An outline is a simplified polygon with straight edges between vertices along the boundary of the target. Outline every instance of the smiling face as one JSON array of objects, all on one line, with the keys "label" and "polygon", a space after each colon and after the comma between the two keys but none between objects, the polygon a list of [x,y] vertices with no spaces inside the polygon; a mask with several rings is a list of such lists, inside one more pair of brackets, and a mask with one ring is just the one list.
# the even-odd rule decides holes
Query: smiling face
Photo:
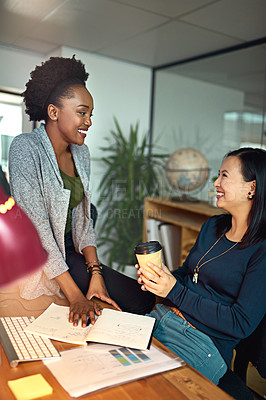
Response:
[{"label": "smiling face", "polygon": [[88,129],[92,124],[93,99],[90,93],[84,86],[80,85],[81,86],[75,86],[70,89],[71,96],[65,97],[60,100],[60,106],[48,105],[49,113],[50,123],[54,124],[52,128],[56,130],[57,141],[63,142],[67,144],[73,144],[82,145],[86,137]]},{"label": "smiling face", "polygon": [[220,169],[218,178],[214,183],[214,187],[216,188],[217,196],[217,206],[231,213],[231,215],[235,211],[246,211],[250,210],[253,201],[249,199],[249,194],[250,192],[253,196],[255,192],[255,182],[246,182],[242,174],[241,167],[241,162],[239,158],[234,156],[228,156],[223,162]]}]

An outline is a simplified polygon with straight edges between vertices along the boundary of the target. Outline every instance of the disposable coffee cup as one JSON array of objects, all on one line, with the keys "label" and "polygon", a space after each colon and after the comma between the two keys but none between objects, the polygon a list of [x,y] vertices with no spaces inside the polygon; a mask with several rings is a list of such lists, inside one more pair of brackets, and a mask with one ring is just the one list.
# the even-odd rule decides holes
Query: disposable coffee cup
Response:
[{"label": "disposable coffee cup", "polygon": [[[146,270],[154,274],[159,275],[149,267],[147,265],[148,262],[155,264],[157,267],[162,268],[162,248],[161,244],[157,241],[150,241],[148,242],[142,242],[135,246],[134,251],[140,267],[144,270]],[[143,272],[143,273],[145,277],[145,272]]]}]

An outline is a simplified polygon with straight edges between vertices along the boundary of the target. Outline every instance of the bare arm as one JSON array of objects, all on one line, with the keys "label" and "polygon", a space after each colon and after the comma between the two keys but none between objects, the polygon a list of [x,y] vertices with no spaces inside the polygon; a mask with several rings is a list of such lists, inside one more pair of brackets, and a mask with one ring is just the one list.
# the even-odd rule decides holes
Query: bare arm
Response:
[{"label": "bare arm", "polygon": [[[94,296],[107,303],[113,305],[117,309],[121,311],[120,307],[118,305],[115,301],[111,299],[107,290],[105,284],[102,274],[101,275],[101,270],[96,267],[95,269],[100,273],[94,273],[91,277],[89,288],[86,296],[90,301]],[[97,265],[99,262],[95,246],[86,246],[82,251],[85,259],[89,266]]]}]

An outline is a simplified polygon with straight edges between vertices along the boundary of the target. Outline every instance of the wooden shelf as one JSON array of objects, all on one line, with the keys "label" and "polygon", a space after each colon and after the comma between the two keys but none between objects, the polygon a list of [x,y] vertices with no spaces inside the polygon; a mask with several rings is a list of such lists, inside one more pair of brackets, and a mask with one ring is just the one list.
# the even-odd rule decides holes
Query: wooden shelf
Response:
[{"label": "wooden shelf", "polygon": [[193,202],[181,202],[173,201],[168,197],[146,197],[144,203],[144,212],[143,235],[143,240],[146,241],[147,237],[146,220],[149,218],[153,218],[160,221],[170,223],[179,227],[181,231],[181,243],[177,244],[180,246],[181,251],[179,263],[183,263],[188,253],[193,245],[204,222],[210,217],[214,215],[218,215],[224,213],[224,211],[215,207],[210,206],[207,202],[203,201]]}]

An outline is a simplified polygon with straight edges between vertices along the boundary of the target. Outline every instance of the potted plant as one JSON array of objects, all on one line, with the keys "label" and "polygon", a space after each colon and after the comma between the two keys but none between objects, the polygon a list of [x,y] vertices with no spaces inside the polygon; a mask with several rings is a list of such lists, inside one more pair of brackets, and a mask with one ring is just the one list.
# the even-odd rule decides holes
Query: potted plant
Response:
[{"label": "potted plant", "polygon": [[116,130],[111,130],[110,136],[104,139],[109,143],[100,149],[107,155],[101,159],[105,168],[105,172],[100,182],[99,187],[100,197],[97,205],[102,207],[101,212],[101,216],[100,229],[98,235],[98,242],[99,246],[106,246],[102,255],[107,256],[108,265],[112,267],[114,263],[118,263],[118,269],[124,270],[125,266],[135,264],[134,248],[136,244],[142,241],[144,199],[147,196],[159,195],[160,189],[160,176],[164,173],[163,168],[165,159],[169,155],[155,154],[150,154],[148,146],[148,138],[147,134],[140,140],[138,136],[139,124],[130,125],[130,130],[128,138],[125,137],[116,118],[114,120]]}]

